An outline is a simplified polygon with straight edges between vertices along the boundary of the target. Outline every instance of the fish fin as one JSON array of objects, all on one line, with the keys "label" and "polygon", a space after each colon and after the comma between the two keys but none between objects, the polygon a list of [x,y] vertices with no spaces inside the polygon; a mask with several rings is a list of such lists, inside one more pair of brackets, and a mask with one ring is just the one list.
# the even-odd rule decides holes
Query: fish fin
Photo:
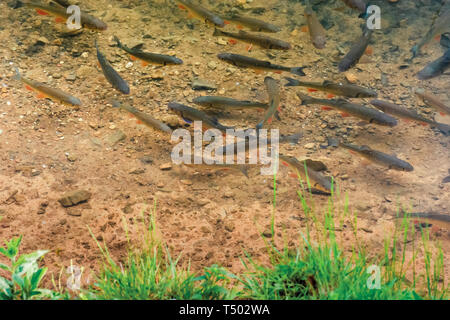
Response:
[{"label": "fish fin", "polygon": [[290,71],[292,73],[300,76],[304,76],[306,75],[303,71],[303,69],[306,67],[293,67],[295,68],[291,68]]},{"label": "fish fin", "polygon": [[440,41],[441,37],[440,33],[439,35],[437,35],[433,38],[437,41]]},{"label": "fish fin", "polygon": [[189,12],[187,17],[189,18],[187,19],[191,19],[195,17],[194,16],[191,12]]},{"label": "fish fin", "polygon": [[251,51],[252,47],[253,49],[253,44],[251,44],[246,47],[247,52]]},{"label": "fish fin", "polygon": [[358,154],[356,152],[352,150],[348,150],[349,152],[350,153],[354,155]]},{"label": "fish fin", "polygon": [[239,24],[235,27],[237,27],[237,29],[242,30],[243,28],[243,26]]},{"label": "fish fin", "polygon": [[64,18],[60,17],[57,17],[54,19],[56,23],[64,23],[66,20]]},{"label": "fish fin", "polygon": [[272,122],[272,117],[267,120],[268,124],[271,124]]},{"label": "fish fin", "polygon": [[341,114],[342,117],[348,117],[351,115],[349,113],[343,112]]},{"label": "fish fin", "polygon": [[300,32],[305,32],[305,33],[309,31],[309,30],[308,26],[304,25],[306,26],[302,26],[300,30],[302,31]]},{"label": "fish fin", "polygon": [[438,113],[442,116],[443,116],[447,115],[443,112],[440,112]]},{"label": "fish fin", "polygon": [[180,4],[178,4],[178,8],[182,10],[186,10],[188,9],[184,6]]},{"label": "fish fin", "polygon": [[236,45],[237,44],[237,40],[233,39],[229,39],[228,42],[228,43],[232,45]]},{"label": "fish fin", "polygon": [[145,61],[142,60],[141,62],[141,66],[144,67],[148,66],[149,63]]},{"label": "fish fin", "polygon": [[37,98],[42,99],[48,97],[44,94],[39,92],[37,95]]},{"label": "fish fin", "polygon": [[186,118],[182,116],[182,118],[186,123],[191,124],[192,124],[192,120]]},{"label": "fish fin", "polygon": [[365,54],[370,55],[374,54],[373,53],[373,47],[369,46],[368,46],[365,51]]},{"label": "fish fin", "polygon": [[328,106],[322,106],[321,109],[327,111],[333,110],[333,108]]},{"label": "fish fin", "polygon": [[328,97],[330,99],[335,97],[335,95],[330,93],[327,95],[327,99]]},{"label": "fish fin", "polygon": [[311,88],[307,88],[307,91],[310,92],[316,92],[319,90]]},{"label": "fish fin", "polygon": [[144,123],[140,120],[137,120],[136,123],[140,125],[141,124],[142,124]]},{"label": "fish fin", "polygon": [[281,71],[277,70],[279,71],[274,71],[274,73],[281,74],[283,72]]},{"label": "fish fin", "polygon": [[33,88],[31,86],[27,85],[25,85],[25,88],[30,91],[33,91]]},{"label": "fish fin", "polygon": [[295,173],[290,173],[289,176],[290,177],[298,179],[298,175]]},{"label": "fish fin", "polygon": [[45,16],[50,15],[50,13],[44,10],[37,8],[35,10],[39,15],[43,15]]},{"label": "fish fin", "polygon": [[230,21],[226,20],[224,20],[224,24],[226,25],[230,24]]},{"label": "fish fin", "polygon": [[427,126],[430,124],[423,122],[419,123],[423,126]]},{"label": "fish fin", "polygon": [[130,54],[130,59],[134,61],[138,60],[137,59],[136,57]]},{"label": "fish fin", "polygon": [[264,72],[262,70],[258,69],[254,69],[255,73],[257,74],[261,74]]},{"label": "fish fin", "polygon": [[299,85],[299,81],[298,80],[287,77],[284,78],[289,82],[284,85],[286,86],[297,86]]},{"label": "fish fin", "polygon": [[137,45],[132,47],[131,49],[134,50],[141,50],[144,44],[142,43],[138,44]]},{"label": "fish fin", "polygon": [[283,161],[281,161],[282,165],[286,166],[287,168],[289,166],[287,162]]}]

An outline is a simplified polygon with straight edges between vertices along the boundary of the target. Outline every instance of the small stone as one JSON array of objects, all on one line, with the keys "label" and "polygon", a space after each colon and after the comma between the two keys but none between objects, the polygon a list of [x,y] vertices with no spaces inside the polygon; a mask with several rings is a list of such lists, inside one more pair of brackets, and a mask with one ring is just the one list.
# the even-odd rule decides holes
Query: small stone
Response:
[{"label": "small stone", "polygon": [[81,57],[86,58],[88,58],[89,54],[88,52],[83,52],[81,55]]},{"label": "small stone", "polygon": [[201,228],[201,232],[206,233],[210,233],[210,229],[206,226],[202,226]]},{"label": "small stone", "polygon": [[77,156],[75,154],[71,154],[71,153],[67,155],[67,159],[71,162],[75,162],[77,160]]},{"label": "small stone", "polygon": [[143,168],[136,168],[132,169],[129,173],[132,174],[136,174],[136,175],[140,174],[145,173],[145,169]]},{"label": "small stone", "polygon": [[263,232],[262,235],[266,238],[272,238],[272,232],[269,230],[267,230]]},{"label": "small stone", "polygon": [[346,73],[345,76],[347,80],[351,83],[356,83],[357,81],[357,76],[355,74],[351,73]]},{"label": "small stone", "polygon": [[69,81],[75,81],[76,79],[76,75],[72,73],[70,75],[69,73],[66,77],[66,80]]},{"label": "small stone", "polygon": [[342,180],[346,180],[350,177],[346,174],[344,174],[340,176],[340,179]]},{"label": "small stone", "polygon": [[159,166],[160,170],[166,171],[171,169],[172,168],[172,164],[170,162],[166,163],[165,163]]},{"label": "small stone", "polygon": [[123,209],[122,207],[122,211],[126,214],[129,214],[133,212],[133,209],[131,205],[129,204],[127,204]]},{"label": "small stone", "polygon": [[207,64],[208,66],[211,70],[215,70],[217,68],[217,64],[213,61],[211,61]]},{"label": "small stone", "polygon": [[130,69],[133,65],[134,64],[130,61],[131,62],[128,62],[125,66],[126,69]]},{"label": "small stone", "polygon": [[217,88],[217,87],[213,82],[206,80],[201,79],[197,79],[193,81],[191,85],[193,90],[216,90]]},{"label": "small stone", "polygon": [[148,155],[146,155],[144,156],[139,159],[142,163],[147,164],[151,164],[153,163],[153,159]]},{"label": "small stone", "polygon": [[44,214],[48,205],[49,205],[48,201],[45,201],[41,203],[38,210],[37,214]]},{"label": "small stone", "polygon": [[58,201],[63,207],[68,207],[76,205],[80,203],[85,202],[89,200],[91,196],[91,193],[85,190],[77,190],[75,191],[69,192],[63,195]]},{"label": "small stone", "polygon": [[193,184],[194,183],[190,180],[180,180],[180,182],[184,184],[189,186]]},{"label": "small stone", "polygon": [[235,226],[233,222],[229,221],[230,222],[226,222],[224,225],[225,230],[229,232],[233,232],[235,228]]},{"label": "small stone", "polygon": [[309,149],[314,149],[315,147],[315,143],[309,143],[305,145],[304,144],[304,148]]},{"label": "small stone", "polygon": [[119,129],[110,135],[106,137],[105,141],[108,145],[113,146],[120,141],[124,140],[126,137],[126,135]]}]

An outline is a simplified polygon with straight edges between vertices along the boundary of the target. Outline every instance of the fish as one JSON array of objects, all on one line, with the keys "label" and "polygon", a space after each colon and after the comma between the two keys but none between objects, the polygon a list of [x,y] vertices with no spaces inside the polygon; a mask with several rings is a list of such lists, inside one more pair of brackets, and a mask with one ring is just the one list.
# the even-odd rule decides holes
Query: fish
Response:
[{"label": "fish", "polygon": [[[201,96],[193,99],[193,103],[206,107],[221,109],[223,110],[228,108],[235,109],[253,109],[253,108],[266,110],[270,106],[266,103],[254,101],[242,100],[238,100],[231,98],[219,96]],[[276,119],[281,120],[277,111],[275,115]]]},{"label": "fish", "polygon": [[282,30],[281,29],[281,28],[272,24],[266,22],[255,18],[236,15],[229,17],[226,18],[226,21],[236,23],[238,28],[242,28],[243,25],[253,31],[260,32],[276,33]]},{"label": "fish", "polygon": [[195,169],[224,170],[236,170],[240,172],[247,178],[249,178],[248,171],[248,170],[250,166],[247,164],[228,164],[224,163],[220,164],[216,163],[209,164],[205,163],[205,159],[204,158],[201,164],[194,164],[193,157],[192,158],[191,164],[187,164],[183,163],[185,166],[190,167]]},{"label": "fish", "polygon": [[142,112],[131,106],[126,104],[120,103],[119,101],[115,100],[111,100],[110,102],[114,108],[120,108],[125,110],[134,116],[140,121],[148,127],[167,133],[171,134],[172,133],[172,129],[166,124],[158,120],[153,118],[147,114]]},{"label": "fish", "polygon": [[402,219],[406,216],[415,221],[429,224],[434,225],[436,225],[443,229],[450,230],[450,215],[442,214],[431,212],[420,212],[410,213],[410,214],[405,212],[403,215],[400,215],[395,218],[399,219],[398,218]]},{"label": "fish", "polygon": [[209,23],[219,27],[225,27],[225,21],[219,16],[205,8],[199,5],[195,4],[190,1],[186,0],[176,0],[179,8],[183,10],[187,10],[191,16],[195,17],[207,23]]},{"label": "fish", "polygon": [[450,5],[442,9],[440,15],[436,19],[429,30],[417,45],[413,46],[411,50],[412,54],[411,60],[417,56],[420,52],[421,48],[430,41],[436,36],[450,31]]},{"label": "fish", "polygon": [[216,28],[213,33],[213,36],[220,36],[227,37],[240,40],[254,45],[257,45],[263,48],[268,49],[288,50],[292,48],[291,44],[282,40],[277,39],[263,35],[258,34],[254,34],[241,30],[237,33],[233,33],[220,30]]},{"label": "fish", "polygon": [[437,121],[430,120],[422,116],[415,111],[386,101],[378,100],[371,100],[370,103],[380,110],[386,113],[403,118],[403,119],[412,120],[430,125],[432,127],[436,127],[445,133],[450,131],[450,126],[446,124],[435,122]]},{"label": "fish", "polygon": [[415,94],[422,98],[425,104],[432,106],[434,108],[443,115],[446,114],[446,115],[450,115],[450,106],[446,105],[435,96],[430,93],[426,92],[425,90],[421,88],[416,88],[418,89],[414,90]]},{"label": "fish", "polygon": [[343,112],[343,116],[353,115],[354,116],[362,119],[368,122],[386,126],[392,127],[397,125],[397,120],[391,116],[375,109],[370,108],[362,105],[352,103],[346,100],[342,99],[333,100],[321,99],[317,99],[303,94],[298,92],[297,95],[302,101],[301,105],[317,104],[326,105],[339,110]]},{"label": "fish", "polygon": [[280,95],[279,88],[278,84],[276,80],[270,77],[265,77],[264,82],[266,86],[269,97],[269,108],[267,108],[266,112],[262,120],[257,124],[256,129],[261,129],[266,121],[271,120],[278,108],[280,103]]},{"label": "fish", "polygon": [[52,0],[61,6],[66,8],[70,6],[72,4],[69,1],[65,0]]},{"label": "fish", "polygon": [[360,12],[365,13],[367,9],[367,5],[364,0],[342,0],[347,6],[353,9],[359,10]]},{"label": "fish", "polygon": [[377,150],[371,149],[368,145],[359,146],[343,143],[339,143],[339,147],[340,146],[351,151],[351,152],[355,152],[374,163],[396,170],[401,171],[410,172],[414,170],[413,166],[409,163],[396,157],[397,156],[387,154]]},{"label": "fish", "polygon": [[308,0],[307,5],[304,11],[304,15],[306,18],[309,32],[311,41],[316,49],[323,49],[326,44],[326,34],[325,30],[319,21]]},{"label": "fish", "polygon": [[357,64],[365,52],[370,41],[373,31],[369,29],[365,28],[362,35],[358,41],[354,43],[350,50],[338,64],[338,68],[341,73],[348,70]]},{"label": "fish", "polygon": [[40,82],[34,80],[28,79],[22,76],[17,68],[15,68],[16,75],[14,77],[15,80],[18,80],[23,82],[28,90],[36,91],[38,94],[38,98],[47,98],[66,104],[76,106],[82,106],[81,100],[61,90],[56,88],[52,88]]},{"label": "fish", "polygon": [[281,71],[289,72],[299,76],[305,76],[303,69],[307,67],[289,67],[273,64],[271,62],[267,61],[260,60],[246,56],[230,53],[221,53],[217,55],[219,59],[238,67],[245,68],[249,68],[257,70],[263,70],[277,72],[281,73]]},{"label": "fish", "polygon": [[442,75],[446,70],[450,68],[450,49],[448,49],[441,57],[430,63],[417,74],[417,78],[421,80],[425,80],[433,78]]},{"label": "fish", "polygon": [[[332,178],[327,176],[322,175],[320,172],[315,170],[308,166],[308,162],[300,161],[295,157],[279,154],[279,158],[280,162],[284,165],[292,168],[294,172],[305,180],[307,176],[312,189],[315,189],[327,195],[330,195],[333,188]],[[306,168],[304,167],[306,163]]]},{"label": "fish", "polygon": [[318,82],[306,82],[286,77],[284,78],[289,82],[284,86],[301,86],[310,88],[331,93],[339,96],[343,96],[351,98],[360,98],[377,97],[378,93],[370,89],[351,84],[335,83],[325,79],[322,83]]},{"label": "fish", "polygon": [[[54,6],[43,4],[36,2],[32,1],[24,3],[28,7],[35,9],[38,14],[46,16],[46,15],[50,15],[55,17],[55,21],[60,23],[65,22],[72,14],[67,13],[66,8],[61,6]],[[95,17],[86,13],[81,9],[80,16],[80,23],[84,28],[103,31],[107,29],[107,24]]]},{"label": "fish", "polygon": [[125,94],[130,94],[130,89],[126,81],[122,79],[122,78],[114,69],[103,54],[100,51],[97,44],[97,42],[95,39],[95,45],[97,52],[97,56],[99,64],[102,70],[105,77],[112,86],[117,90]]},{"label": "fish", "polygon": [[186,122],[190,124],[194,121],[202,121],[202,126],[209,128],[214,128],[219,130],[225,133],[227,129],[233,129],[233,127],[225,126],[219,123],[217,119],[208,115],[202,111],[196,109],[176,102],[169,102],[168,106],[170,110],[177,114]]},{"label": "fish", "polygon": [[[270,147],[273,141],[275,143],[281,143],[298,144],[299,140],[304,134],[300,131],[293,134],[287,135],[280,135],[278,139],[274,139],[272,141],[272,137],[267,137],[266,142],[266,147]],[[258,142],[259,138],[259,130],[257,130],[255,135],[245,135],[244,142],[245,150],[249,151],[254,149],[253,146],[258,147],[258,143],[250,145],[250,140],[253,139]],[[238,141],[234,142],[219,148],[217,148],[216,152],[221,155],[226,154],[228,149],[234,150],[235,153],[238,149]]]},{"label": "fish", "polygon": [[178,65],[183,64],[183,61],[177,57],[168,55],[153,53],[144,52],[136,47],[132,48],[129,48],[121,43],[119,39],[114,35],[114,39],[116,42],[118,47],[128,53],[134,59],[138,59],[142,61],[142,65],[145,66],[150,63],[151,64],[164,65],[162,66],[171,65]]}]

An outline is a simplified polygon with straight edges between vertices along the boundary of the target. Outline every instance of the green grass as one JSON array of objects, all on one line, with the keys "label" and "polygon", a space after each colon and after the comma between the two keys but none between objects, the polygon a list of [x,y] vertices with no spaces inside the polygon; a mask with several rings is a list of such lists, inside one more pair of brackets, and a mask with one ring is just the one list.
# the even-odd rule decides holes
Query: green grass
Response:
[{"label": "green grass", "polygon": [[[428,229],[417,230],[408,216],[400,219],[393,234],[386,237],[383,250],[377,254],[368,254],[359,236],[357,215],[351,213],[348,197],[344,195],[344,205],[337,205],[336,200],[342,198],[338,186],[333,190],[323,213],[316,207],[308,177],[304,183],[299,177],[301,188],[297,193],[306,219],[306,227],[299,232],[299,244],[294,247],[286,245],[275,246],[276,190],[276,176],[274,176],[271,224],[271,239],[262,237],[266,244],[270,263],[263,264],[244,252],[241,259],[246,271],[236,275],[215,264],[198,273],[191,272],[189,265],[179,264],[180,257],[172,257],[167,247],[158,235],[156,220],[156,201],[151,213],[143,213],[139,220],[145,228],[141,241],[131,241],[127,224],[124,219],[124,228],[128,241],[127,257],[121,264],[112,258],[106,245],[99,243],[91,232],[103,257],[102,270],[95,277],[95,282],[71,298],[76,299],[267,299],[299,299],[306,300],[329,299],[352,299],[363,300],[386,299],[448,299],[448,288],[442,280],[444,268],[444,258],[440,244],[429,239]],[[353,238],[350,242],[351,246],[337,233],[345,225],[350,228]],[[58,291],[46,298],[68,298],[68,292],[56,285]],[[412,247],[412,259],[406,257],[406,247],[409,242]],[[424,272],[416,271],[420,262]]]}]

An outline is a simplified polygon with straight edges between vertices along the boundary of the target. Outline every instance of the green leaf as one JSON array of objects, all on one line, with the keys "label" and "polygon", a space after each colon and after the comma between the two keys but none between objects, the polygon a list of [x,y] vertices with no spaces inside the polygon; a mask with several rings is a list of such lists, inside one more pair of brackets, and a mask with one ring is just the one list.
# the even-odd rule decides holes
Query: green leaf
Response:
[{"label": "green leaf", "polygon": [[46,250],[38,250],[32,253],[23,255],[19,257],[15,264],[17,266],[23,263],[36,262],[43,256],[50,251]]},{"label": "green leaf", "polygon": [[39,269],[32,275],[31,280],[31,288],[33,289],[37,288],[40,282],[47,271],[48,268],[41,268],[43,269]]},{"label": "green leaf", "polygon": [[3,291],[11,287],[12,285],[11,281],[9,281],[9,280],[2,277],[0,277],[0,290]]},{"label": "green leaf", "polygon": [[1,269],[11,272],[11,271],[10,267],[4,264],[0,263],[0,269]]},{"label": "green leaf", "polygon": [[24,279],[22,278],[17,274],[13,274],[12,276],[12,280],[19,285],[19,287],[23,289],[24,287]]}]

